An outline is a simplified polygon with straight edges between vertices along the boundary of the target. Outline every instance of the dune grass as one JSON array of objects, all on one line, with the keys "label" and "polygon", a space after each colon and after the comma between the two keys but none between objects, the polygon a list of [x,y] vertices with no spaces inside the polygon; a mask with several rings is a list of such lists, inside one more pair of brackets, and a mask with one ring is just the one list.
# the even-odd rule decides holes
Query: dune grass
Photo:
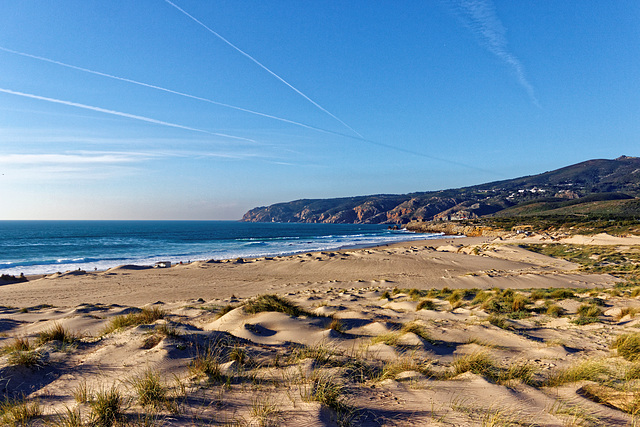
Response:
[{"label": "dune grass", "polygon": [[600,320],[599,318],[603,313],[602,309],[597,305],[592,303],[593,304],[583,304],[577,309],[578,317],[571,322],[578,325],[582,325],[599,322]]},{"label": "dune grass", "polygon": [[310,386],[306,388],[302,394],[302,399],[307,402],[314,401],[318,402],[327,407],[332,409],[337,414],[337,424],[341,426],[351,425],[351,421],[356,416],[355,408],[351,405],[347,396],[347,390],[345,386],[340,383],[337,379],[331,376],[316,373],[312,379]]},{"label": "dune grass", "polygon": [[9,365],[16,366],[24,366],[30,368],[41,368],[45,365],[47,360],[45,354],[40,351],[33,349],[29,350],[23,351],[14,351],[8,354],[7,361]]},{"label": "dune grass", "polygon": [[565,369],[561,369],[554,372],[545,381],[544,385],[554,387],[567,383],[571,383],[584,380],[599,382],[610,380],[613,377],[610,365],[606,360],[600,359],[586,359]]},{"label": "dune grass", "polygon": [[53,422],[47,424],[57,427],[81,427],[85,426],[82,417],[81,412],[79,407],[72,409],[68,407],[65,407],[65,413],[57,413]]},{"label": "dune grass", "polygon": [[151,370],[147,370],[142,376],[132,379],[132,385],[137,395],[137,400],[140,405],[145,406],[150,406],[156,408],[164,406],[167,401],[167,388],[162,382],[159,373],[155,372]]},{"label": "dune grass", "polygon": [[256,314],[262,312],[281,312],[295,317],[304,316],[314,316],[311,313],[301,308],[300,307],[284,298],[271,294],[264,294],[251,299],[244,304],[244,310],[250,314]]},{"label": "dune grass", "polygon": [[151,324],[157,320],[162,319],[167,315],[166,311],[158,307],[154,307],[150,308],[143,308],[141,311],[124,315],[120,315],[113,318],[107,325],[103,331],[103,335],[109,334],[109,333],[124,329],[128,327],[146,324]]},{"label": "dune grass", "polygon": [[72,333],[64,328],[61,324],[55,323],[51,328],[38,334],[37,344],[42,344],[54,341],[58,341],[64,344],[71,344],[78,340],[79,338],[77,334]]},{"label": "dune grass", "polygon": [[39,368],[44,366],[46,361],[45,354],[33,347],[27,338],[15,338],[13,342],[3,347],[0,353],[7,354],[7,361],[10,366],[23,366],[31,368]]},{"label": "dune grass", "polygon": [[274,427],[282,425],[284,420],[278,404],[274,402],[274,400],[268,396],[259,396],[252,399],[250,414],[253,420],[261,427]]},{"label": "dune grass", "polygon": [[38,400],[32,399],[28,400],[25,396],[21,398],[7,399],[0,402],[0,421],[2,421],[2,425],[13,427],[14,426],[26,426],[34,419],[39,417],[42,413],[42,409]]},{"label": "dune grass", "polygon": [[453,370],[451,375],[456,376],[466,372],[471,372],[475,374],[480,375],[493,380],[497,379],[499,375],[498,369],[495,363],[487,353],[483,351],[474,353],[456,358],[453,362],[452,365]]},{"label": "dune grass", "polygon": [[110,427],[114,425],[119,421],[123,419],[123,406],[125,402],[124,396],[122,394],[114,385],[111,388],[98,390],[95,394],[94,398],[90,403],[91,408],[90,417],[90,425],[98,427]]},{"label": "dune grass", "polygon": [[430,299],[424,299],[420,301],[419,302],[416,308],[416,311],[425,310],[436,310],[436,305],[434,301]]},{"label": "dune grass", "polygon": [[214,382],[222,380],[224,376],[221,371],[220,365],[221,359],[220,350],[213,345],[210,345],[204,348],[198,347],[196,355],[189,365],[189,372],[197,377],[205,377],[210,382]]},{"label": "dune grass", "polygon": [[30,341],[26,338],[18,337],[19,338],[14,338],[13,342],[4,346],[0,351],[5,354],[17,351],[28,351],[32,349]]},{"label": "dune grass", "polygon": [[640,333],[628,333],[619,335],[611,344],[611,348],[617,350],[618,355],[622,356],[625,359],[633,362],[638,360],[640,357]]}]

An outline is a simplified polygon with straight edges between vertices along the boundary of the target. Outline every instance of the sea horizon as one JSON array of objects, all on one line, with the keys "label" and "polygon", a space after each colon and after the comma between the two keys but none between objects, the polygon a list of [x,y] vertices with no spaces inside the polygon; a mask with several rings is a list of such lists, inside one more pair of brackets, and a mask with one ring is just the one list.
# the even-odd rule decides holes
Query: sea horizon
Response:
[{"label": "sea horizon", "polygon": [[19,275],[31,275],[48,274],[73,270],[100,271],[124,265],[150,266],[160,261],[169,261],[173,263],[269,256],[284,256],[299,253],[376,246],[407,241],[441,238],[441,234],[418,234],[402,230],[390,230],[388,224],[327,224],[305,223],[257,223],[234,220],[0,220],[0,274]]}]

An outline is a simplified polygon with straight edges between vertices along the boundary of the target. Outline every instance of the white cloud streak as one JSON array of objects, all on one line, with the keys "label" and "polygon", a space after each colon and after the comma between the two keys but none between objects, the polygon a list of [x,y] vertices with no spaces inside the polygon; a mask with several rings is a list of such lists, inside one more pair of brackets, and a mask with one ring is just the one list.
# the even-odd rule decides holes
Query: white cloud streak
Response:
[{"label": "white cloud streak", "polygon": [[0,88],[0,92],[28,98],[60,104],[103,113],[127,118],[154,124],[176,128],[196,132],[227,138],[255,143],[256,141],[251,139],[224,134],[212,132],[196,128],[181,125],[137,115],[102,108],[79,103],[52,98]]},{"label": "white cloud streak", "polygon": [[465,24],[478,38],[482,45],[504,63],[513,70],[520,85],[524,88],[532,102],[538,107],[540,107],[534,88],[527,78],[525,73],[524,66],[516,56],[509,51],[506,35],[506,31],[496,13],[494,3],[490,0],[459,0],[454,3],[461,17]]},{"label": "white cloud streak", "polygon": [[161,91],[175,95],[192,99],[235,110],[267,118],[325,133],[341,135],[342,134],[331,131],[288,119],[261,112],[220,102],[210,99],[146,83],[93,70],[81,67],[40,56],[14,50],[0,46],[0,51],[34,59],[68,68],[75,70],[100,76]]},{"label": "white cloud streak", "polygon": [[363,136],[346,123],[320,105],[302,92],[256,59],[235,45],[199,20],[169,0],[165,0],[165,2],[172,6],[186,16],[222,41],[247,58],[281,82],[287,86],[323,112],[331,117],[340,123],[359,137],[363,139]]},{"label": "white cloud streak", "polygon": [[76,166],[81,165],[90,165],[111,164],[132,163],[147,159],[150,156],[134,153],[81,153],[74,154],[5,154],[0,156],[0,164],[13,165],[60,165],[67,164]]}]

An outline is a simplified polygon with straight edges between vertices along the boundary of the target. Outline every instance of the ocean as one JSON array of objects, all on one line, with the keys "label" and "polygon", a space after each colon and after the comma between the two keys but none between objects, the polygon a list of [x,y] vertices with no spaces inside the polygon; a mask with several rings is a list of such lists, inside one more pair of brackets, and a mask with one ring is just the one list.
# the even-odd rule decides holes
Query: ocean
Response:
[{"label": "ocean", "polygon": [[0,221],[0,274],[20,275],[44,274],[74,270],[103,270],[122,265],[152,265],[159,261],[183,262],[214,259],[226,259],[286,255],[311,251],[332,250],[351,247],[366,247],[398,242],[440,237],[440,235],[416,234],[402,230],[389,230],[387,225],[271,223],[249,223],[230,221]]}]

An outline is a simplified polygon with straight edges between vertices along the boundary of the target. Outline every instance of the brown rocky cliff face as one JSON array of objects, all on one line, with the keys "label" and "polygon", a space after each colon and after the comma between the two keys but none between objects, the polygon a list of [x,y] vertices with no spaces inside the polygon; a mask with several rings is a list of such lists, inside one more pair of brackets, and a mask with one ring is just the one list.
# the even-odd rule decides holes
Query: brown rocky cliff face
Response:
[{"label": "brown rocky cliff face", "polygon": [[500,230],[496,230],[490,227],[484,226],[463,225],[455,222],[437,221],[430,221],[426,222],[412,222],[406,225],[405,228],[410,231],[427,233],[443,233],[449,235],[465,235],[470,237],[483,236],[489,236],[496,237],[506,234],[506,232]]}]

